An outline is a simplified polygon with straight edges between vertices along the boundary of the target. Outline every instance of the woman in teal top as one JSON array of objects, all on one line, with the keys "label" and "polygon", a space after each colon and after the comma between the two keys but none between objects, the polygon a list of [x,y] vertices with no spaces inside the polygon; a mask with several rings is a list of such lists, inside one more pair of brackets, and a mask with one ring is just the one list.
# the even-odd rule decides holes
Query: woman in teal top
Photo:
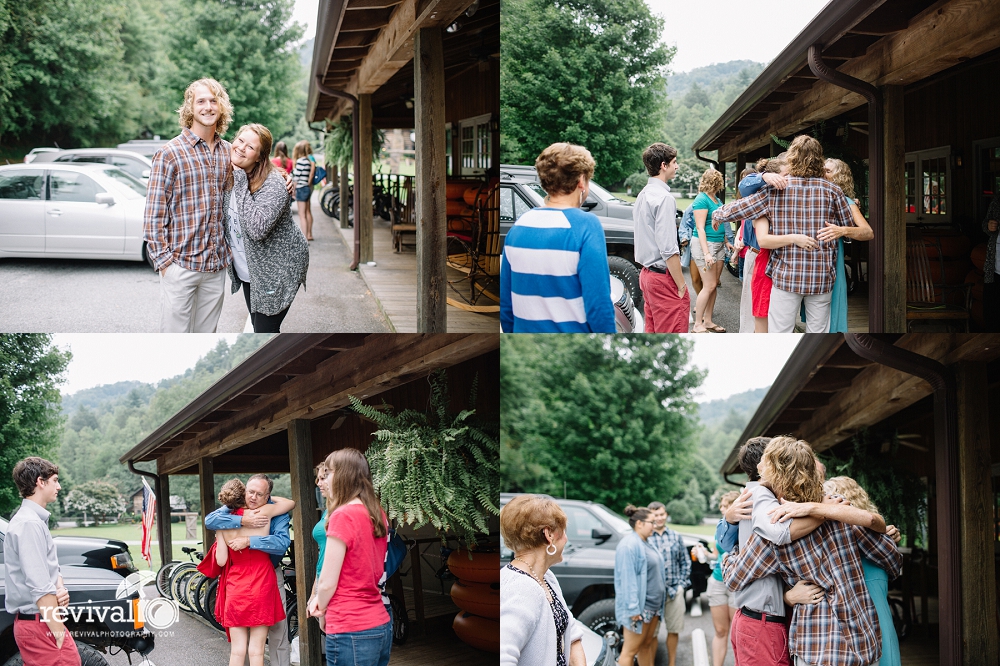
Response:
[{"label": "woman in teal top", "polygon": [[324,501],[324,511],[319,521],[314,527],[311,532],[313,539],[317,542],[319,549],[319,553],[316,568],[316,577],[318,580],[324,559],[327,540],[326,530],[325,530],[327,511],[325,507],[325,503],[329,495],[328,471],[324,462],[316,467],[316,478],[315,483]]},{"label": "woman in teal top", "polygon": [[[888,577],[885,571],[867,559],[862,558],[864,577],[868,592],[875,607],[878,619],[882,641],[882,652],[879,661],[875,662],[875,666],[900,666],[899,645],[888,600]],[[824,483],[824,492],[828,494],[840,494],[848,500],[852,506],[874,513],[878,513],[877,509],[870,499],[866,491],[854,480],[846,476],[832,477]],[[891,536],[898,542],[899,532],[894,526],[887,526],[887,534]]]},{"label": "woman in teal top", "polygon": [[874,234],[861,212],[855,197],[854,183],[850,168],[845,162],[832,158],[825,161],[824,171],[826,179],[839,186],[845,193],[856,227],[844,227],[828,224],[817,236],[817,240],[824,242],[836,240],[838,245],[836,265],[836,278],[831,297],[830,319],[829,332],[847,332],[847,287],[844,263],[844,248],[843,237],[846,236],[857,241],[866,241],[872,239]]},{"label": "woman in teal top", "polygon": [[695,222],[691,243],[693,261],[697,266],[701,276],[703,285],[697,297],[693,333],[714,332],[727,332],[724,328],[714,323],[712,319],[717,292],[717,287],[725,259],[726,234],[724,226],[714,229],[712,223],[712,214],[721,204],[717,197],[724,187],[723,175],[711,167],[702,176],[699,186],[699,194],[691,205]]}]

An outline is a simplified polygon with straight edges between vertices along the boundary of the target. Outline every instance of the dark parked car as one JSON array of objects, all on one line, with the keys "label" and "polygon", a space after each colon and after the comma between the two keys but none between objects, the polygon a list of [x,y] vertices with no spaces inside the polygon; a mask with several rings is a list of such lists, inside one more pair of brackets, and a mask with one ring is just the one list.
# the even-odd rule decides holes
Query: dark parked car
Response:
[{"label": "dark parked car", "polygon": [[[612,277],[621,281],[624,287],[628,291],[635,306],[641,310],[642,304],[639,282],[639,265],[634,262],[634,227],[631,203],[619,199],[592,180],[590,187],[590,193],[582,208],[598,216],[605,233],[609,266]],[[542,205],[546,194],[542,188],[534,166],[502,165],[500,187],[500,223],[501,245],[510,228],[525,211]]]},{"label": "dark parked car", "polygon": [[[126,575],[137,572],[126,544],[122,541],[79,537],[54,537],[65,586],[70,594],[70,609],[83,609],[66,619],[66,625],[73,635],[80,652],[83,666],[108,666],[101,653],[112,647],[130,654],[148,655],[154,648],[154,636],[136,621],[133,600],[138,599],[138,592],[123,596],[118,593]],[[0,577],[0,663],[4,666],[20,666],[21,662],[13,634],[14,617],[3,606],[6,591],[4,580]],[[0,565],[3,561],[2,547],[8,524],[6,520],[0,519]]]},{"label": "dark parked car", "polygon": [[[625,518],[598,503],[554,498],[566,514],[568,542],[563,553],[563,561],[550,568],[559,581],[565,598],[575,617],[599,635],[612,631],[619,632],[614,616],[614,571],[615,549],[620,540],[632,529]],[[693,559],[690,580],[691,597],[688,601],[688,607],[706,589],[711,570],[709,565]],[[700,544],[707,548],[709,542],[697,536],[681,534],[690,557],[692,547]],[[501,542],[501,560],[504,565],[512,559],[513,553]],[[501,506],[505,505],[515,494],[501,492]]]}]

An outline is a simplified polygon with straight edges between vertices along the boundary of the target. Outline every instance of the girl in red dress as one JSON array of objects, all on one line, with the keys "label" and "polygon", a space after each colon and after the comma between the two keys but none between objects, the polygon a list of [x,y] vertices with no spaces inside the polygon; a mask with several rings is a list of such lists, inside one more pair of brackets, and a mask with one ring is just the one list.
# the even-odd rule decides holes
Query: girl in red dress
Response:
[{"label": "girl in red dress", "polygon": [[[248,654],[250,666],[263,666],[265,641],[270,627],[285,618],[274,569],[269,556],[264,552],[252,549],[231,550],[226,543],[237,537],[268,536],[269,524],[261,528],[242,528],[238,530],[219,530],[216,534],[216,562],[225,569],[220,577],[219,588],[215,612],[218,620],[226,628],[231,644],[230,666],[243,666]],[[224,483],[219,495],[220,503],[227,505],[235,516],[244,514],[246,488],[240,480],[234,479]],[[266,504],[255,511],[269,518],[289,512],[294,508],[294,501],[272,496],[273,504]]]}]

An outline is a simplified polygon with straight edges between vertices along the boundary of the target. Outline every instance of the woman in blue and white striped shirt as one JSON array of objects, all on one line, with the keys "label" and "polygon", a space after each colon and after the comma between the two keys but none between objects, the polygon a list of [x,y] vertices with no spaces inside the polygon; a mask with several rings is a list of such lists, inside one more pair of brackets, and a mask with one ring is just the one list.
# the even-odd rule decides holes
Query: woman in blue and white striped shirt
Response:
[{"label": "woman in blue and white striped shirt", "polygon": [[297,205],[300,227],[307,241],[313,241],[312,226],[313,221],[310,198],[312,193],[312,183],[315,170],[315,166],[309,156],[313,153],[309,141],[300,141],[295,145],[293,152],[294,168],[292,174],[296,187],[295,197]]},{"label": "woman in blue and white striped shirt", "polygon": [[615,333],[615,318],[610,293],[610,277],[604,231],[596,215],[580,210],[589,193],[589,184],[595,168],[593,157],[586,148],[566,143],[556,143],[545,149],[537,159],[535,165],[542,187],[547,194],[545,206],[527,211],[516,222],[506,236],[501,265],[501,328],[505,332]]}]

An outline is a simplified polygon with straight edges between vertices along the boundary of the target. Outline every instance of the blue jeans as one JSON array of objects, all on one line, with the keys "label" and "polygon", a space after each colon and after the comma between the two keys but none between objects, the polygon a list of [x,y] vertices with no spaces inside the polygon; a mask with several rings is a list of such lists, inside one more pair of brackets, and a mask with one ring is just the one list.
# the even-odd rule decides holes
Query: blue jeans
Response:
[{"label": "blue jeans", "polygon": [[328,634],[326,638],[326,652],[327,666],[388,666],[392,641],[392,621],[368,630],[336,634]]}]

